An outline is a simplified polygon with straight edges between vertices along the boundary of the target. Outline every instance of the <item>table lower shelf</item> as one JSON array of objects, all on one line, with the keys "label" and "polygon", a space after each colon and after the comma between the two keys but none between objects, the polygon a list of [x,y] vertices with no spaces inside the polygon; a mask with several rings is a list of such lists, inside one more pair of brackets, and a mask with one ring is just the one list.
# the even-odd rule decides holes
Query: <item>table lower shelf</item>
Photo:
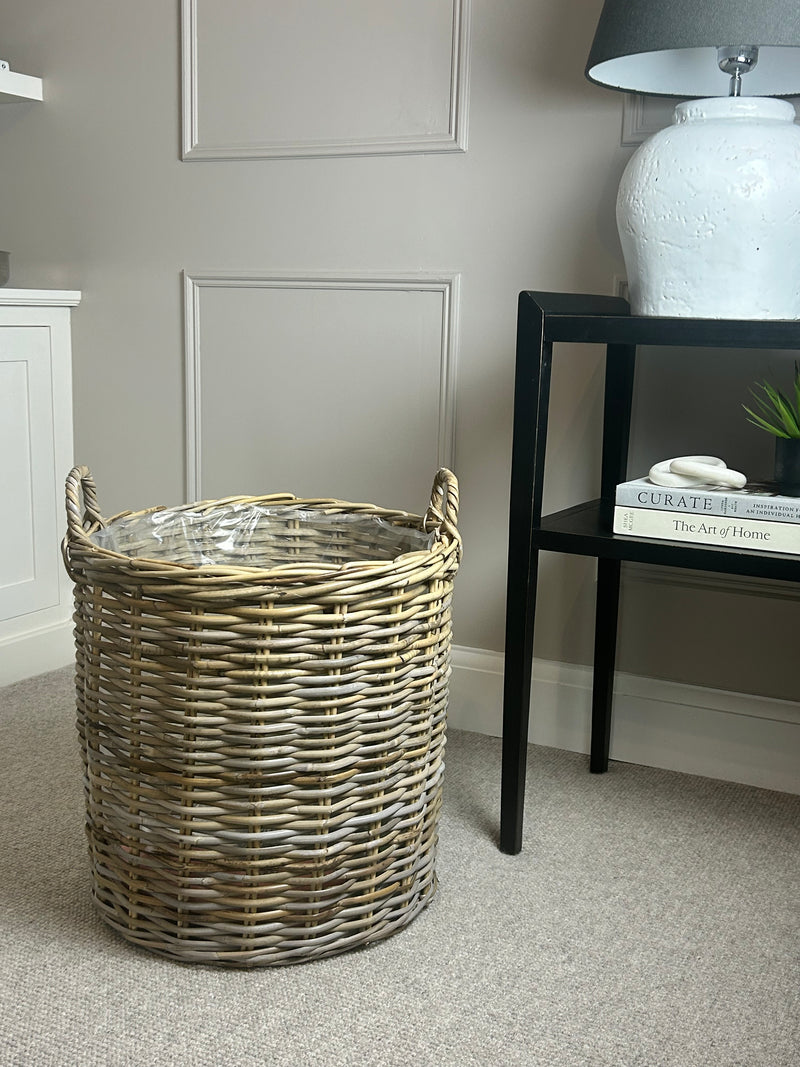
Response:
[{"label": "table lower shelf", "polygon": [[544,517],[533,532],[533,547],[540,550],[709,571],[800,582],[800,555],[772,553],[614,534],[601,513],[601,500],[593,500]]}]

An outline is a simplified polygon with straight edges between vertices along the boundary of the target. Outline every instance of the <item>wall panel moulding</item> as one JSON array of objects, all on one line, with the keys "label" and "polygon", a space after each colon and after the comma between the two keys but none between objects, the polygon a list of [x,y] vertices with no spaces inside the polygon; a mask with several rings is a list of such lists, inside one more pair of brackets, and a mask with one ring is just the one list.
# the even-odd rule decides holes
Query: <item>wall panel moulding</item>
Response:
[{"label": "wall panel moulding", "polygon": [[470,0],[351,0],[346,6],[322,0],[264,0],[260,4],[241,0],[181,0],[183,112],[182,117],[182,159],[190,161],[463,152],[467,145]]},{"label": "wall panel moulding", "polygon": [[457,329],[459,310],[459,274],[405,274],[237,273],[210,271],[184,274],[186,421],[186,496],[188,501],[242,492],[248,494],[289,490],[299,495],[367,499],[415,512],[438,466],[454,467]]}]

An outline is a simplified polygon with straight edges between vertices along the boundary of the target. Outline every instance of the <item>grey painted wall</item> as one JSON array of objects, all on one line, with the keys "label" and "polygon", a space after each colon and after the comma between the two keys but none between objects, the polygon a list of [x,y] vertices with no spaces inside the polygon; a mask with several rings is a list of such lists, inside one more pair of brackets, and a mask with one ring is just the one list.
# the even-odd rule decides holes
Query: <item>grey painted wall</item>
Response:
[{"label": "grey painted wall", "polygon": [[[473,0],[467,153],[182,162],[180,8],[178,1],[5,0],[0,51],[14,69],[45,78],[45,102],[0,107],[0,246],[11,251],[13,286],[81,289],[84,298],[73,316],[75,453],[95,471],[105,513],[183,500],[186,474],[182,272],[392,274],[457,274],[460,278],[454,466],[460,480],[466,554],[457,589],[455,640],[463,646],[502,649],[516,296],[524,288],[612,293],[622,269],[614,222],[614,193],[630,150],[620,148],[621,98],[586,83],[582,70],[602,2],[593,0]],[[423,509],[436,463],[429,426],[406,452],[400,435],[388,457],[375,419],[358,422],[364,445],[337,459],[336,409],[345,411],[350,392],[334,378],[324,392],[300,389],[301,377],[280,375],[301,351],[307,362],[297,374],[310,381],[330,372],[331,352],[292,333],[287,304],[275,316],[265,303],[258,312],[264,343],[252,345],[252,376],[247,370],[246,322],[207,319],[206,349],[221,398],[210,434],[219,459],[229,447],[233,465],[247,449],[248,427],[259,420],[252,383],[265,393],[263,419],[278,402],[288,430],[283,452],[267,434],[252,461],[263,485],[231,484],[231,491],[340,491],[415,510]],[[655,581],[626,579],[619,656],[623,670],[794,698],[792,623],[797,609],[789,600]],[[596,492],[602,354],[577,348],[557,366],[553,385],[548,502],[555,508]],[[594,584],[593,562],[549,556],[543,560],[537,655],[566,662],[591,662]],[[407,366],[395,347],[375,351],[369,388],[399,401],[381,416],[397,432],[404,424],[401,404],[414,404],[409,373],[427,390],[435,376],[437,311],[419,303],[409,330]],[[665,391],[680,394],[681,373],[668,361],[643,375],[633,455],[643,464],[652,452],[718,451],[720,436],[675,440],[675,412],[664,405]],[[283,129],[293,106],[311,115],[320,86],[293,84],[291,101],[268,89],[247,116]],[[750,371],[744,365],[724,402],[731,465],[740,461],[738,399]],[[251,34],[243,33],[241,57],[228,39],[219,61],[232,73],[254,62]],[[263,29],[261,13],[285,7],[235,1],[223,9]],[[225,380],[225,328],[236,356],[236,380]],[[301,431],[319,420],[332,431],[321,438]],[[236,389],[247,399],[248,423],[237,417]],[[218,495],[228,462],[215,466],[213,495]],[[277,398],[268,386],[280,378],[292,387]],[[764,462],[764,443],[752,438],[747,447]],[[373,349],[376,304],[368,303]],[[224,114],[214,113],[214,132],[224,131]],[[420,90],[409,67],[405,88]],[[316,31],[308,0],[308,35]],[[343,21],[341,45],[352,45]]]}]

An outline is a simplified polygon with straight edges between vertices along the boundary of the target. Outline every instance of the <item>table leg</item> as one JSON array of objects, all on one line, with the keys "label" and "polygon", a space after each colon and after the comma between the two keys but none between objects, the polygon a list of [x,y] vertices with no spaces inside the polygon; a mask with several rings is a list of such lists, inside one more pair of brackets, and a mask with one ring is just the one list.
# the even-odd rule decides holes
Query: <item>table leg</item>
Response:
[{"label": "table leg", "polygon": [[552,343],[545,340],[543,310],[524,292],[519,301],[514,400],[514,420],[511,479],[504,677],[503,740],[500,834],[500,850],[514,855],[521,850],[533,649],[533,630],[538,568],[538,551],[534,545],[534,531],[541,519],[552,351]]},{"label": "table leg", "polygon": [[529,551],[521,546],[516,555],[512,550],[509,566],[509,583],[504,683],[500,847],[503,852],[514,854],[521,852],[531,690],[534,622],[538,567],[538,550]]},{"label": "table leg", "polygon": [[612,713],[621,565],[619,560],[598,558],[594,657],[590,772],[603,774],[608,768]]}]

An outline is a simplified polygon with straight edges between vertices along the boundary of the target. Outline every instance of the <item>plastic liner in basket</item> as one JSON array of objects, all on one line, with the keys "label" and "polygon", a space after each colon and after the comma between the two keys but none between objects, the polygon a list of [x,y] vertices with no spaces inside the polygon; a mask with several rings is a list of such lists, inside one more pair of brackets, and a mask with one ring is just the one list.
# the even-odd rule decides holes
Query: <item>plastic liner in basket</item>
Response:
[{"label": "plastic liner in basket", "polygon": [[302,559],[309,563],[339,565],[355,558],[379,561],[392,560],[406,553],[430,550],[435,539],[434,533],[390,522],[380,516],[361,513],[330,513],[302,508],[269,506],[241,502],[224,508],[168,509],[118,518],[111,525],[92,532],[91,540],[97,547],[128,556],[200,566],[254,566],[270,568]]}]

